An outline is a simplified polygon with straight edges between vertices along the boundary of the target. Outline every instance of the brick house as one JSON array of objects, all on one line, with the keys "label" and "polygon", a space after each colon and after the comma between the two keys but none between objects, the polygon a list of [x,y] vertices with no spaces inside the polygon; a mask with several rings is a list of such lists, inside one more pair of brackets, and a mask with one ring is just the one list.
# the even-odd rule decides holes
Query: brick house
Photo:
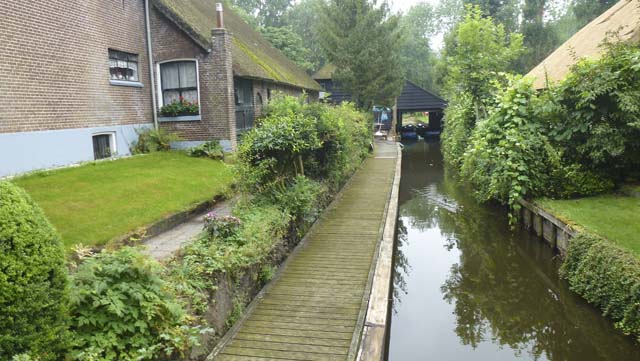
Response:
[{"label": "brick house", "polygon": [[[216,138],[228,149],[235,148],[239,134],[253,125],[253,120],[276,91],[294,94],[308,93],[310,99],[317,99],[320,86],[231,11],[225,8],[223,27],[217,27],[215,0],[64,0],[46,1],[2,0],[0,4],[0,136],[0,177],[117,155],[128,155],[130,145],[137,140],[137,129],[157,126],[176,132],[184,139],[177,146],[188,146]],[[179,98],[197,103],[196,111],[186,115],[164,117],[157,110]]]}]

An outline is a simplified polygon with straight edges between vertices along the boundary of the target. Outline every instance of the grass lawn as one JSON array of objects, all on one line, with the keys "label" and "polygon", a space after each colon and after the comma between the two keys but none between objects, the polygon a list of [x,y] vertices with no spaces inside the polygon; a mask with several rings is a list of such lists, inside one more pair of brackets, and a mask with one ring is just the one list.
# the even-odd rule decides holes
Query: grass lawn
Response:
[{"label": "grass lawn", "polygon": [[43,209],[50,220],[61,234],[67,249],[78,243],[86,245],[103,245],[126,234],[131,231],[218,195],[228,192],[233,181],[232,169],[222,162],[203,158],[195,158],[179,152],[163,152],[110,161],[95,162],[76,167],[30,174],[13,180],[14,183],[24,188]]},{"label": "grass lawn", "polygon": [[536,203],[566,222],[577,226],[615,242],[633,252],[636,256],[640,257],[640,198],[612,194],[568,200],[561,200],[539,199]]}]

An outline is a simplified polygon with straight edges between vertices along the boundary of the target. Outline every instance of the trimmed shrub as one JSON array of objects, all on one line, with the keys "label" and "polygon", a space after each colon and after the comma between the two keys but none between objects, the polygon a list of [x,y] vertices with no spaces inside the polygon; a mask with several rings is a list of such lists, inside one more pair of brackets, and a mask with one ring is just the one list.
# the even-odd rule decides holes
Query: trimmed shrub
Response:
[{"label": "trimmed shrub", "polygon": [[42,360],[56,360],[64,352],[67,326],[66,321],[68,314],[67,273],[64,264],[64,252],[60,237],[41,210],[22,189],[8,182],[0,182],[0,359],[10,359],[15,355],[24,353]]},{"label": "trimmed shrub", "polygon": [[640,341],[640,260],[614,244],[598,237],[586,234],[579,234],[571,240],[565,261],[560,270],[561,276],[568,281],[571,289],[602,310],[604,314],[616,321],[615,325],[625,333],[633,335]]},{"label": "trimmed shrub", "polygon": [[152,360],[164,356],[177,356],[190,347],[194,342],[193,334],[196,330],[185,325],[186,317],[182,307],[161,277],[161,265],[129,246],[114,252],[103,252],[84,261],[72,277],[71,310],[73,323],[71,328],[74,334],[74,348],[73,357],[82,361],[91,357],[102,360]]}]

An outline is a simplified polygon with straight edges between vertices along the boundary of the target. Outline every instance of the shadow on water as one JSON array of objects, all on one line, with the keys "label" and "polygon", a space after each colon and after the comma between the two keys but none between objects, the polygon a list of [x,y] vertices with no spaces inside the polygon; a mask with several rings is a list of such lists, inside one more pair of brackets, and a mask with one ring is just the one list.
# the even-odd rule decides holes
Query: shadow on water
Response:
[{"label": "shadow on water", "polygon": [[389,361],[434,360],[550,360],[555,361],[640,360],[640,348],[628,337],[615,330],[611,322],[569,290],[566,284],[557,277],[557,269],[560,262],[551,249],[525,231],[509,229],[505,208],[476,204],[471,192],[458,184],[444,169],[439,144],[419,141],[406,145],[403,156],[398,236],[395,255],[394,296],[389,347]]}]

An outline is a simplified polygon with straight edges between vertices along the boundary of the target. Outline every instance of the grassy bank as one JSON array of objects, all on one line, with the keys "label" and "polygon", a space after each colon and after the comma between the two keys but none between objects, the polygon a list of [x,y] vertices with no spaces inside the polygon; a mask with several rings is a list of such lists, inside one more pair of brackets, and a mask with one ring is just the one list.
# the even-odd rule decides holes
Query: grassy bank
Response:
[{"label": "grassy bank", "polygon": [[618,194],[607,194],[598,196],[564,200],[538,199],[536,203],[568,224],[574,225],[590,233],[596,234],[632,252],[635,256],[640,258],[640,198]]},{"label": "grassy bank", "polygon": [[67,249],[78,243],[94,246],[103,245],[132,231],[174,213],[187,209],[196,204],[228,191],[233,180],[232,169],[222,162],[203,158],[194,158],[178,152],[159,152],[141,156],[86,164],[82,166],[32,174],[13,180],[15,184],[23,187],[44,210],[46,215],[61,234]]}]

